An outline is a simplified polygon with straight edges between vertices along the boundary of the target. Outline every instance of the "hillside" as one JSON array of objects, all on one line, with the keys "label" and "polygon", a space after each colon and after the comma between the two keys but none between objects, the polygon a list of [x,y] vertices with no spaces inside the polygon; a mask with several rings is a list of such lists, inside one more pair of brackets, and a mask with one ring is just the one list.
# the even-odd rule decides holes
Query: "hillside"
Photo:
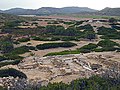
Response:
[{"label": "hillside", "polygon": [[120,16],[120,8],[107,8],[109,7],[105,8],[98,13],[100,13],[104,15],[116,16]]},{"label": "hillside", "polygon": [[35,9],[29,9],[15,8],[3,11],[5,13],[17,15],[29,15],[27,14],[32,15],[37,15],[52,14],[68,14],[72,13],[87,12],[95,12],[96,10],[85,7],[65,7],[61,8],[47,7],[41,7],[43,8]]},{"label": "hillside", "polygon": [[20,17],[13,15],[2,13],[0,13],[0,19],[1,23],[3,21],[7,21],[10,20],[8,21],[20,19]]},{"label": "hillside", "polygon": [[0,13],[0,28],[6,23],[10,22],[21,21],[32,21],[30,20],[34,19],[36,18],[27,17],[23,17],[10,14],[2,13]]},{"label": "hillside", "polygon": [[91,15],[101,15],[116,16],[120,16],[120,8],[108,8],[108,7],[101,10],[100,11],[88,8],[89,7],[65,7],[61,8],[47,7],[42,7],[38,9],[28,9],[18,8],[14,8],[7,10],[4,11],[0,10],[0,13],[4,13],[18,15],[44,15],[59,14],[76,14]]},{"label": "hillside", "polygon": [[26,9],[18,8],[13,8],[8,10],[2,11],[5,13],[11,14],[18,15],[30,14],[35,13],[34,10],[30,9]]}]

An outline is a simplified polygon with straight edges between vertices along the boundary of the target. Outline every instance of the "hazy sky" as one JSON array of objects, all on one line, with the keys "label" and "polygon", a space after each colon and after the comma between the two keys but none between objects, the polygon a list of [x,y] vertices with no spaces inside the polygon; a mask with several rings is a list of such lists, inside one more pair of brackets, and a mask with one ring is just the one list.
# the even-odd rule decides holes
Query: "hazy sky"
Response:
[{"label": "hazy sky", "polygon": [[41,7],[59,7],[57,8],[61,7],[72,6],[87,7],[94,9],[98,9],[98,10],[102,9],[106,7],[120,7],[120,0],[1,0],[0,3],[0,9],[5,10],[3,9],[17,8],[15,7],[19,8],[17,7],[24,8],[33,9],[37,9]]}]

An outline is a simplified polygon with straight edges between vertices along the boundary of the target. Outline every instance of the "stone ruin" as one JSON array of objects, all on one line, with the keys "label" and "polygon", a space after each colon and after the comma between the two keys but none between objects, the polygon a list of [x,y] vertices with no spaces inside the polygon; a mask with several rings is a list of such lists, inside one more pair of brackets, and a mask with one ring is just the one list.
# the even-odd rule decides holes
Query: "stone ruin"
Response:
[{"label": "stone ruin", "polygon": [[[44,72],[45,74],[45,72],[50,74],[49,78],[47,78],[45,79],[51,81],[51,80],[60,76],[74,75],[74,74],[76,75],[77,74],[81,75],[82,72],[82,75],[84,71],[84,75],[86,78],[86,76],[88,77],[92,75],[90,74],[96,74],[96,71],[95,71],[94,71],[93,67],[94,66],[94,68],[96,67],[96,69],[94,70],[97,70],[99,68],[103,68],[101,67],[103,66],[99,67],[100,66],[96,64],[96,66],[94,64],[93,66],[88,60],[86,60],[86,57],[81,56],[83,55],[77,54],[79,55],[75,54],[77,55],[63,55],[55,56],[39,57],[33,57],[35,56],[25,58],[18,66],[21,71],[24,70],[35,70],[39,72]],[[91,68],[91,64],[92,66]]]}]

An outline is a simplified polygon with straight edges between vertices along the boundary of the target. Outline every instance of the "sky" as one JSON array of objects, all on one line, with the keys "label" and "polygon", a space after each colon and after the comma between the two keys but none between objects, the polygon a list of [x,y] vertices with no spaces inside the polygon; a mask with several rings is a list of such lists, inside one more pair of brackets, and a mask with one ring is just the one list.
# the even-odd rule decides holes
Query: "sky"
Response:
[{"label": "sky", "polygon": [[9,9],[12,8],[18,8],[33,9],[37,9],[41,7],[56,7],[58,8],[70,6],[86,7],[87,7],[98,10],[100,10],[106,7],[110,7],[112,8],[116,7],[120,7],[120,0],[1,0],[0,3],[0,9],[3,10]]}]

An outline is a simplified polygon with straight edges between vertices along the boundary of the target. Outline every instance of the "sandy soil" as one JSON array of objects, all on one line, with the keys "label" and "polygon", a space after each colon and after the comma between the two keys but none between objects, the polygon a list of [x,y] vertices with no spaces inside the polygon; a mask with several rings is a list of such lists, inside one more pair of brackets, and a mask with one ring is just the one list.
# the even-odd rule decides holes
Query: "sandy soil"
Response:
[{"label": "sandy soil", "polygon": [[79,75],[81,74],[76,75],[78,74],[74,75],[67,75],[62,77],[58,77],[52,80],[51,83],[59,82],[70,83],[70,82],[79,78],[83,78],[83,77]]}]

